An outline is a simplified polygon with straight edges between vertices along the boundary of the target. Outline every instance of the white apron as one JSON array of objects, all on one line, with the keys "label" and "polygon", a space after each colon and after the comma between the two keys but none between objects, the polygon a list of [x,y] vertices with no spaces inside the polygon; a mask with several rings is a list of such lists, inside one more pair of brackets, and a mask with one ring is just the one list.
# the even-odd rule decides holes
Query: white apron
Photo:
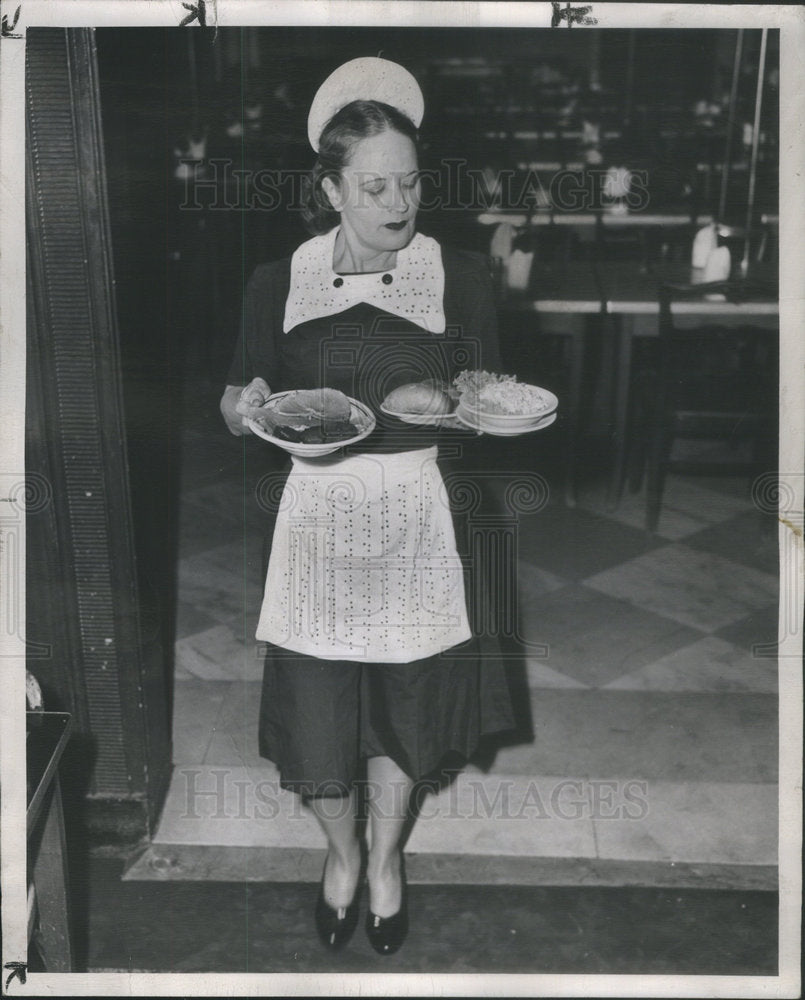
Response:
[{"label": "white apron", "polygon": [[462,563],[456,549],[453,523],[436,457],[438,450],[434,447],[401,453],[351,455],[329,463],[295,457],[280,503],[256,639],[320,658],[380,662],[408,662],[436,654],[471,638],[466,610]]}]

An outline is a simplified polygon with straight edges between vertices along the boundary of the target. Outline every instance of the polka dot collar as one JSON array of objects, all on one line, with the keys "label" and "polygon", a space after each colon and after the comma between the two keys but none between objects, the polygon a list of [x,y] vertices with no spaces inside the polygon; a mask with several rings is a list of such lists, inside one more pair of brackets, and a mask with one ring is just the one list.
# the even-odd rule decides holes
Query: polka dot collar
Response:
[{"label": "polka dot collar", "polygon": [[439,244],[432,238],[417,233],[408,245],[397,253],[397,266],[390,271],[364,274],[340,275],[332,269],[333,251],[338,227],[329,232],[306,241],[295,252],[291,260],[290,287],[286,302],[283,329],[286,334],[301,323],[339,313],[358,303],[367,303],[411,322],[432,333],[444,333],[446,325],[443,305],[444,285],[444,271]]}]

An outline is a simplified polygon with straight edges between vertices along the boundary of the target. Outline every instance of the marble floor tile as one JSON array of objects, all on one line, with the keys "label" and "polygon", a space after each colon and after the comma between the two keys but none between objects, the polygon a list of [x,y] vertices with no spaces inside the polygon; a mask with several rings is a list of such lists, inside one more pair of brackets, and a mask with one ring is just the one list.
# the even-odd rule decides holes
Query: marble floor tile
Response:
[{"label": "marble floor tile", "polygon": [[176,639],[178,640],[213,627],[217,624],[216,620],[192,604],[179,599],[176,609]]},{"label": "marble floor tile", "polygon": [[[599,483],[595,488],[580,495],[579,505],[586,509],[598,513],[624,525],[645,530],[646,518],[646,500],[644,491],[633,493],[625,491],[615,510],[609,510],[606,487]],[[662,507],[656,534],[659,539],[678,540],[700,531],[706,522],[695,514],[680,508],[666,497]]]},{"label": "marble floor tile", "polygon": [[745,781],[770,783],[777,780],[778,746],[777,697],[767,694],[707,694],[686,692],[544,689],[532,691],[530,708],[534,726],[534,742],[498,748],[492,767],[497,774],[570,774],[585,778],[631,778],[678,781]]},{"label": "marble floor tile", "polygon": [[250,609],[259,608],[262,598],[262,585],[259,569],[248,559],[244,565],[244,555],[240,543],[202,552],[180,561],[178,575],[178,591],[179,599],[194,606],[219,622],[223,622],[244,614]]},{"label": "marble floor tile", "polygon": [[229,626],[221,624],[178,640],[174,646],[176,667],[202,680],[215,681],[229,681],[258,680],[262,678],[262,659],[259,655],[257,643],[242,643]]},{"label": "marble floor tile", "polygon": [[633,672],[609,682],[604,688],[613,690],[732,692],[752,692],[772,695],[777,692],[777,664],[773,659],[753,657],[743,649],[715,636],[707,636],[699,641],[669,654]]},{"label": "marble floor tile", "polygon": [[242,524],[244,507],[243,496],[243,485],[237,471],[225,477],[215,475],[211,481],[186,485],[182,490],[180,500],[180,512],[187,510],[189,515],[202,516],[219,521],[225,520],[235,524]]},{"label": "marble floor tile", "polygon": [[216,722],[230,685],[225,682],[194,679],[178,682],[175,687],[173,711],[173,763],[177,765],[201,763],[204,759],[211,739],[215,730]]},{"label": "marble floor tile", "polygon": [[194,569],[202,573],[216,570],[236,575],[240,580],[260,580],[262,575],[261,552],[240,537],[236,540],[218,545],[197,556],[182,560],[180,566]]},{"label": "marble floor tile", "polygon": [[222,544],[232,542],[236,543],[242,539],[244,531],[243,525],[225,517],[221,517],[187,502],[183,504],[179,514],[179,530],[178,545],[181,556],[185,558]]},{"label": "marble floor tile", "polygon": [[722,475],[709,476],[705,475],[697,475],[693,477],[683,477],[693,482],[696,486],[728,497],[745,505],[747,509],[755,504],[752,495],[752,483],[749,476],[743,475]]},{"label": "marble floor tile", "polygon": [[[767,549],[746,547],[754,516],[745,483],[669,477],[658,538],[644,533],[644,497],[627,495],[616,512],[605,510],[602,491],[586,490],[575,510],[554,503],[517,521],[520,638],[548,646],[548,658],[523,653],[536,740],[499,749],[487,772],[469,766],[450,787],[426,799],[406,849],[422,858],[452,855],[494,864],[494,857],[573,860],[706,861],[744,865],[773,864],[771,833],[776,807],[765,784],[775,781],[777,759],[774,660],[751,658],[751,643],[776,638],[774,576]],[[314,818],[292,794],[279,789],[276,769],[256,752],[262,658],[253,636],[262,596],[262,514],[254,494],[258,481],[284,458],[259,441],[229,439],[212,411],[208,423],[188,430],[183,458],[174,720],[175,771],[156,840],[164,843],[322,851],[326,843]],[[642,822],[595,818],[590,810],[590,779],[649,781],[649,811]],[[521,462],[527,451],[522,441],[516,457],[496,455],[494,469]],[[574,775],[579,786],[546,775]],[[682,537],[691,541],[687,547],[664,544]]]},{"label": "marble floor tile", "polygon": [[545,666],[588,687],[598,687],[701,637],[701,633],[669,619],[583,586],[575,584],[538,597],[522,608],[521,620],[524,639],[546,645],[548,655],[543,661]]},{"label": "marble floor tile", "polygon": [[239,479],[243,464],[243,454],[238,442],[225,431],[222,435],[218,426],[212,425],[207,428],[190,428],[187,420],[182,437],[182,449],[181,460],[183,489],[192,489],[222,479]]},{"label": "marble floor tile", "polygon": [[530,689],[552,688],[569,689],[585,689],[586,685],[575,679],[550,667],[545,660],[532,657],[526,657],[526,666],[528,685]]},{"label": "marble floor tile", "polygon": [[549,572],[536,565],[523,555],[518,555],[517,562],[518,596],[521,605],[527,605],[532,600],[546,593],[550,593],[567,585],[568,581]]},{"label": "marble floor tile", "polygon": [[185,682],[198,680],[199,678],[194,674],[188,670],[182,665],[175,662],[174,659],[173,672],[173,678],[175,683],[177,684]]},{"label": "marble floor tile", "polygon": [[587,510],[556,505],[550,505],[537,514],[521,516],[518,526],[518,551],[520,556],[559,578],[579,580],[655,548],[660,542],[643,531],[618,523]]},{"label": "marble floor tile", "polygon": [[420,813],[406,846],[406,851],[431,853],[448,851],[455,854],[532,856],[537,857],[593,857],[595,853],[592,820],[575,802],[576,790],[565,779],[539,776],[485,775],[462,773],[449,787],[434,795],[427,795],[422,801]]},{"label": "marble floor tile", "polygon": [[645,815],[638,819],[616,818],[594,819],[598,857],[638,860],[667,860],[673,862],[716,862],[753,865],[774,865],[777,861],[778,826],[777,819],[778,790],[776,784],[695,782],[679,784],[651,781],[646,787]]},{"label": "marble floor tile", "polygon": [[258,726],[261,690],[261,684],[255,681],[230,683],[216,720],[215,731],[211,735],[203,762],[209,765],[229,765],[260,766],[266,762],[258,754]]},{"label": "marble floor tile", "polygon": [[225,845],[152,844],[125,871],[122,881],[182,881],[202,882],[320,883],[326,852],[318,849],[289,847],[233,847]]},{"label": "marble floor tile", "polygon": [[258,768],[233,765],[184,765],[175,767],[154,842],[159,843],[281,847],[290,845],[317,848],[326,847],[326,840],[313,814],[302,805],[298,796],[279,787],[277,770],[270,763],[264,762]]},{"label": "marble floor tile", "polygon": [[[664,492],[657,536],[671,540],[680,540],[698,532],[709,525],[719,523],[751,508],[748,493],[733,488],[732,492],[718,492],[698,479],[669,474]],[[644,488],[636,493],[625,490],[616,509],[610,510],[607,504],[607,491],[605,482],[597,482],[579,495],[579,505],[613,520],[638,529],[645,529],[646,501]]]},{"label": "marble floor tile", "polygon": [[703,477],[670,474],[667,479],[663,503],[666,497],[675,507],[708,524],[716,524],[734,515],[752,509],[752,504],[747,479],[742,477],[725,477],[727,481],[716,484],[717,476],[713,482]]},{"label": "marble floor tile", "polygon": [[[777,786],[741,783],[634,781],[629,783],[556,776],[482,775],[468,771],[437,794],[423,792],[418,801],[418,814],[404,848],[409,857],[433,855],[472,856],[482,866],[484,858],[560,858],[747,865],[775,865]],[[204,766],[177,767],[154,843],[159,849],[182,844],[239,847],[322,849],[327,845],[312,813],[291,793],[280,790],[272,767]],[[342,807],[333,799],[333,810]]]},{"label": "marble floor tile", "polygon": [[773,576],[779,576],[780,570],[779,562],[777,521],[776,517],[753,510],[734,517],[717,525],[711,526],[687,538],[685,543],[693,548],[714,553]]},{"label": "marble floor tile", "polygon": [[[470,886],[501,886],[518,887],[577,886],[585,888],[608,886],[622,889],[626,887],[710,890],[756,890],[773,893],[778,889],[777,866],[649,860],[635,861],[619,859],[460,854],[429,852],[406,852],[406,878],[408,885]],[[326,851],[288,847],[229,847],[225,845],[167,845],[151,844],[123,873],[121,881],[158,882],[204,882],[320,883]]]},{"label": "marble floor tile", "polygon": [[755,656],[774,659],[777,655],[778,627],[780,612],[778,602],[776,601],[715,632],[718,636],[743,648]]},{"label": "marble floor tile", "polygon": [[777,581],[775,577],[708,552],[704,552],[676,543],[650,552],[586,579],[585,585],[686,625],[708,632],[713,632],[744,617],[775,599],[777,591]]}]

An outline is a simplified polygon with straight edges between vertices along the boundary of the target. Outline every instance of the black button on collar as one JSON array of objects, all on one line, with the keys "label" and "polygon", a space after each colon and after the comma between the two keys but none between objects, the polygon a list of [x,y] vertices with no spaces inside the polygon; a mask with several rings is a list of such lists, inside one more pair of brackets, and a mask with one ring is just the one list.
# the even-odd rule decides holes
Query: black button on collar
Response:
[{"label": "black button on collar", "polygon": [[334,287],[338,288],[342,287],[344,283],[343,278],[339,277],[336,277],[333,282]]},{"label": "black button on collar", "polygon": [[386,273],[382,277],[382,282],[387,285],[391,284],[393,282],[393,278],[391,274]]}]

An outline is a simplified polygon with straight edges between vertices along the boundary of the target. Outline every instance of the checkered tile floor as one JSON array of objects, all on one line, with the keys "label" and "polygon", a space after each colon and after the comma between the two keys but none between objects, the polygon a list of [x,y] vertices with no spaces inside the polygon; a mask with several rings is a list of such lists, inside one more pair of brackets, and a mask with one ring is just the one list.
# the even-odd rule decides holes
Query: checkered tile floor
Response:
[{"label": "checkered tile floor", "polygon": [[[544,862],[633,865],[637,882],[645,862],[660,870],[723,867],[727,884],[746,885],[745,872],[774,871],[777,839],[777,662],[773,655],[778,613],[776,520],[753,507],[745,481],[670,478],[659,530],[653,537],[643,530],[643,496],[626,495],[616,511],[606,511],[603,483],[584,488],[574,509],[557,502],[518,518],[519,619],[533,740],[500,747],[469,767],[452,784],[426,800],[406,848],[426,880],[458,859],[468,881],[522,880],[525,858],[544,877]],[[262,668],[253,635],[261,596],[260,535],[244,502],[241,443],[220,434],[214,441],[197,430],[185,439],[174,724],[174,778],[152,852],[129,877],[183,877],[195,847],[216,851],[216,877],[223,877],[222,847],[239,850],[239,875],[268,850],[278,878],[318,877],[322,835],[292,796],[278,789],[274,767],[256,754],[256,722]],[[284,850],[293,863],[283,875],[281,860]],[[263,445],[249,440],[246,453]]]}]

